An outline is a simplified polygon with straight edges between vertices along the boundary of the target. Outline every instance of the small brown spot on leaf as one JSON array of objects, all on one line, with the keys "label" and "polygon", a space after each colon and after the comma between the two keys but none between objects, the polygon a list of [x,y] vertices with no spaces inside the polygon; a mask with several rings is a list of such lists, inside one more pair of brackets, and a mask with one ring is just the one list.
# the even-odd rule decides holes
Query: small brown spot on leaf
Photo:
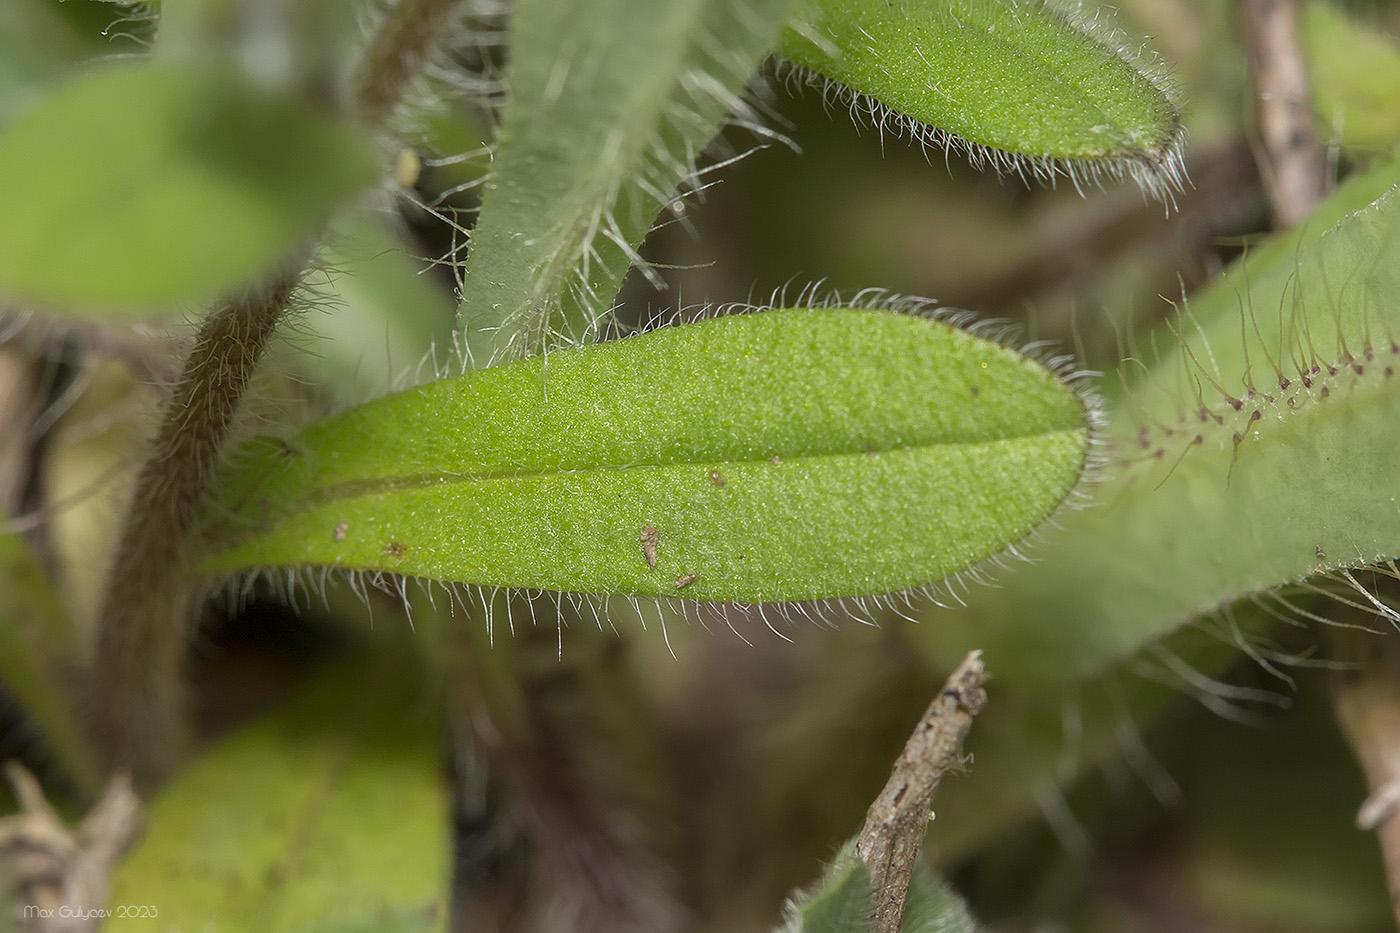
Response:
[{"label": "small brown spot on leaf", "polygon": [[970,388],[970,392],[974,397],[979,396],[981,391],[980,386],[972,385]]},{"label": "small brown spot on leaf", "polygon": [[343,520],[336,524],[333,534],[335,541],[340,542],[345,540],[347,536],[349,525],[348,521]]},{"label": "small brown spot on leaf", "polygon": [[716,470],[712,470],[708,472],[708,477],[711,483],[717,487],[722,487],[727,485],[727,481],[720,472]]},{"label": "small brown spot on leaf", "polygon": [[409,546],[401,542],[395,541],[391,541],[384,546],[383,551],[384,555],[397,559],[404,557],[409,552]]},{"label": "small brown spot on leaf", "polygon": [[677,589],[681,589],[687,587],[699,579],[698,575],[694,573],[685,573],[673,582],[673,586]]},{"label": "small brown spot on leaf", "polygon": [[644,557],[649,568],[656,569],[660,533],[656,526],[646,525],[642,530],[639,537]]},{"label": "small brown spot on leaf", "polygon": [[769,458],[770,463],[775,466],[780,466],[782,463],[781,457],[774,455]]},{"label": "small brown spot on leaf", "polygon": [[1326,555],[1321,545],[1316,545],[1315,550],[1316,556],[1318,560],[1326,560]]}]

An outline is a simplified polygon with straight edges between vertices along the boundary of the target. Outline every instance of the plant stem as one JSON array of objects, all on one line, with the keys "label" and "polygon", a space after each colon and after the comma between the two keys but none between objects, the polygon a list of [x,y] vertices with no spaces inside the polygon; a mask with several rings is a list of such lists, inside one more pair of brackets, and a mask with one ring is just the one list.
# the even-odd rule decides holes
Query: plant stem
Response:
[{"label": "plant stem", "polygon": [[245,293],[222,302],[204,321],[167,405],[151,451],[138,476],[101,605],[92,687],[94,735],[109,766],[130,768],[140,785],[160,779],[176,761],[183,741],[182,664],[193,592],[181,571],[181,559],[191,548],[195,519],[246,386],[299,281],[305,254],[299,253],[274,274]]},{"label": "plant stem", "polygon": [[932,797],[943,774],[954,764],[975,717],[987,700],[983,685],[987,676],[978,651],[968,654],[927,709],[896,762],[888,782],[872,804],[856,842],[856,853],[869,869],[871,884],[871,920],[868,933],[899,933],[907,891],[928,823]]},{"label": "plant stem", "polygon": [[[182,661],[193,590],[181,573],[181,559],[191,548],[196,515],[222,451],[245,388],[276,327],[286,313],[307,257],[301,250],[275,272],[243,294],[223,302],[205,320],[168,403],[150,454],[141,470],[121,534],[99,614],[96,662],[92,685],[94,735],[108,764],[130,769],[141,786],[159,780],[176,762],[183,744]],[[354,107],[369,128],[379,129],[395,109],[459,0],[403,0],[391,10],[356,70]]]},{"label": "plant stem", "polygon": [[1323,150],[1313,127],[1307,75],[1299,40],[1297,0],[1240,0],[1240,14],[1254,91],[1256,119],[1263,152],[1256,155],[1268,188],[1277,229],[1288,229],[1304,218],[1326,192]]},{"label": "plant stem", "polygon": [[365,53],[356,74],[353,91],[356,111],[369,126],[376,128],[383,126],[401,101],[410,83],[421,69],[437,39],[447,25],[461,0],[400,0],[386,15]]}]

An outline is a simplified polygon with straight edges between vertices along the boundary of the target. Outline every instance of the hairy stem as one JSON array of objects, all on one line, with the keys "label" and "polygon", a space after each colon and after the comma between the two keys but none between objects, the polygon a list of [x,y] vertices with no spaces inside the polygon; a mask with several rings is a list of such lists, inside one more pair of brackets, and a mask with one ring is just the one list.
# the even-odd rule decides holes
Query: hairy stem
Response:
[{"label": "hairy stem", "polygon": [[943,774],[955,763],[974,719],[985,703],[985,669],[978,652],[973,651],[962,661],[923,715],[896,762],[888,782],[872,804],[856,842],[856,853],[869,870],[871,883],[871,912],[870,933],[900,933],[906,894],[928,823],[932,797]]},{"label": "hairy stem", "polygon": [[1322,148],[1313,127],[1308,82],[1299,39],[1297,3],[1293,0],[1240,0],[1241,21],[1253,85],[1257,126],[1263,151],[1257,155],[1268,189],[1277,228],[1287,229],[1303,219],[1324,195],[1326,183]]},{"label": "hairy stem", "polygon": [[461,0],[401,0],[390,9],[365,52],[356,75],[353,91],[356,111],[369,126],[379,128],[387,121],[401,101],[411,82],[421,69],[437,39],[447,25]]},{"label": "hairy stem", "polygon": [[143,785],[158,779],[174,764],[183,741],[181,669],[192,593],[180,570],[182,556],[190,550],[195,519],[249,378],[285,311],[300,277],[304,257],[300,253],[262,283],[222,303],[206,318],[170,397],[150,453],[141,470],[121,533],[101,606],[92,687],[94,734],[108,765],[129,768]]},{"label": "hairy stem", "polygon": [[[181,557],[191,549],[195,519],[249,380],[277,325],[286,313],[307,257],[300,251],[268,278],[215,308],[203,324],[169,401],[149,456],[139,474],[101,606],[92,693],[94,734],[108,765],[129,768],[142,785],[159,780],[178,759],[183,742],[182,661],[193,592],[181,573]],[[381,127],[397,106],[459,0],[403,0],[392,9],[364,55],[354,83],[354,107],[371,128]]]}]

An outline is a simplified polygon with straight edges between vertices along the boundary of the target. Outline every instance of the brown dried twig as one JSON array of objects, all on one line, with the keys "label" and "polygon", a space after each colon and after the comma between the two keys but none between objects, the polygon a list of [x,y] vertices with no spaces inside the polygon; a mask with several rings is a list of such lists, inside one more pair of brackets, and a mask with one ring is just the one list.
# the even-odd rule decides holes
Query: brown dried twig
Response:
[{"label": "brown dried twig", "polygon": [[136,837],[141,825],[141,807],[128,774],[113,776],[102,799],[75,830],[68,827],[52,809],[35,777],[15,762],[7,762],[4,769],[22,812],[0,820],[0,873],[15,885],[26,909],[18,920],[28,917],[34,923],[22,928],[51,933],[82,933],[99,929],[113,871]]},{"label": "brown dried twig", "polygon": [[961,662],[924,714],[895,763],[890,779],[872,804],[856,842],[856,853],[869,870],[871,882],[871,914],[870,933],[899,933],[906,894],[929,818],[932,796],[942,776],[959,760],[961,747],[975,717],[987,700],[983,686],[987,676],[979,652],[973,651]]}]

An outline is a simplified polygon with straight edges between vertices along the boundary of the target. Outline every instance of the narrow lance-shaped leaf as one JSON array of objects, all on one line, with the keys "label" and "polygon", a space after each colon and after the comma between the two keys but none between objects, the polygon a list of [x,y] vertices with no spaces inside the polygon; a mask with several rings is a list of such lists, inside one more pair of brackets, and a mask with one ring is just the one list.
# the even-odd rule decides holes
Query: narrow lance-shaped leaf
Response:
[{"label": "narrow lance-shaped leaf", "polygon": [[510,99],[504,111],[496,154],[466,266],[461,317],[472,359],[479,368],[502,358],[588,338],[598,316],[610,307],[646,233],[731,110],[739,105],[739,94],[775,41],[791,0],[576,0],[563,4],[548,0],[519,0],[511,11]]},{"label": "narrow lance-shaped leaf", "polygon": [[[1393,188],[1292,253],[1262,252],[1186,305],[1178,323],[1179,341],[1116,408],[1111,417],[1117,464],[1097,493],[1098,506],[1066,516],[1058,545],[1001,591],[975,593],[966,611],[939,612],[935,628],[951,653],[970,643],[985,647],[1001,678],[1062,681],[1089,675],[1198,615],[1244,597],[1318,573],[1400,556],[1400,494],[1391,478],[1400,455],[1400,437],[1393,425],[1400,384],[1400,188]],[[1391,162],[1337,194],[1338,203],[1352,203],[1385,179],[1400,179],[1400,164]]]},{"label": "narrow lance-shaped leaf", "polygon": [[896,124],[911,119],[918,133],[927,128],[949,134],[971,147],[974,155],[991,157],[995,166],[1052,177],[1060,160],[1084,160],[1077,165],[1060,165],[1073,175],[1131,175],[1151,191],[1179,186],[1181,129],[1177,112],[1162,83],[1123,52],[1104,44],[1068,16],[1039,0],[801,0],[779,46],[781,55],[891,109]]},{"label": "narrow lance-shaped leaf", "polygon": [[[1122,744],[1128,722],[1141,722],[1185,685],[1189,691],[1225,667],[1238,651],[1217,625],[1187,627],[1190,619],[1228,605],[1228,626],[1244,644],[1261,634],[1281,607],[1267,596],[1255,607],[1249,597],[1282,584],[1388,553],[1400,555],[1400,518],[1391,477],[1400,447],[1393,425],[1399,367],[1390,344],[1399,333],[1400,204],[1396,201],[1400,163],[1392,162],[1347,182],[1298,229],[1265,244],[1188,304],[1189,311],[1164,338],[1170,350],[1110,413],[1110,449],[1116,450],[1091,508],[1062,515],[1054,545],[997,587],[968,592],[966,608],[929,608],[904,635],[943,668],[972,647],[983,648],[1012,707],[993,705],[969,740],[983,779],[947,784],[938,820],[940,849],[951,859],[1045,802],[1044,793],[1071,773],[1066,760],[1085,767]],[[1290,387],[1281,389],[1270,359],[1287,367],[1306,361],[1311,388],[1294,368],[1283,369]],[[1340,340],[1357,359],[1341,367]],[[1238,413],[1221,388],[1242,404]]]},{"label": "narrow lance-shaped leaf", "polygon": [[344,199],[373,182],[377,168],[365,142],[356,133],[295,96],[254,87],[232,68],[218,65],[125,63],[96,69],[62,87],[7,127],[0,141],[0,295],[38,307],[92,313],[144,315],[213,297],[261,274]]},{"label": "narrow lance-shaped leaf", "polygon": [[213,550],[201,567],[215,573],[268,565],[328,565],[466,582],[565,591],[755,601],[817,599],[894,591],[938,580],[994,555],[1029,532],[1069,494],[1083,473],[1090,431],[1083,401],[1045,366],[939,319],[874,310],[791,309],[715,319],[442,381],[377,401],[314,425],[290,441],[254,443],[220,484],[219,506],[208,517]]}]

